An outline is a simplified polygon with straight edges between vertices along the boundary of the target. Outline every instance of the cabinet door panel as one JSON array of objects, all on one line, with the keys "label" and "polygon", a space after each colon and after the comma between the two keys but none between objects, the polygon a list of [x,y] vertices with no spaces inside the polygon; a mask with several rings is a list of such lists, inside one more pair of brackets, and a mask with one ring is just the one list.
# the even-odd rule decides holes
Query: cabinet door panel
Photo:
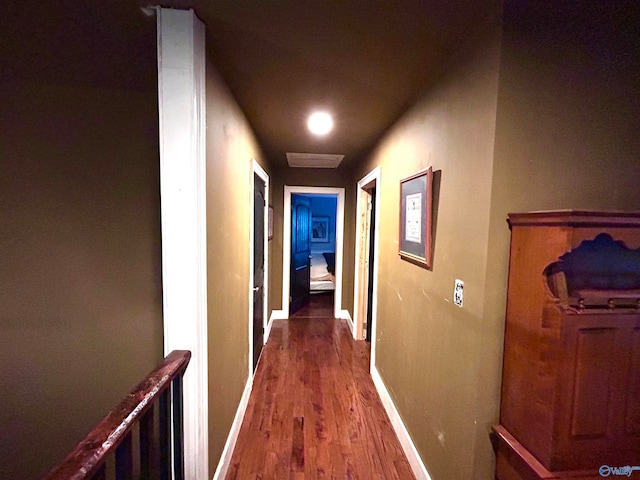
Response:
[{"label": "cabinet door panel", "polygon": [[606,436],[609,412],[609,400],[612,384],[612,371],[614,364],[610,361],[615,355],[615,329],[593,328],[595,329],[581,329],[578,333],[574,372],[575,376],[572,406],[571,435],[575,437],[587,437],[594,438]]}]

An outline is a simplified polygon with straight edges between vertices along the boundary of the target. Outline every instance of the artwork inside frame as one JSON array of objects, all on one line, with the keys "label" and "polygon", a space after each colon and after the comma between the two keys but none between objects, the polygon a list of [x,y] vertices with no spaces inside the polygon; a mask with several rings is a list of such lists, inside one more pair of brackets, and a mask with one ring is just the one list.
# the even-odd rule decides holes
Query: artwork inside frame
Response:
[{"label": "artwork inside frame", "polygon": [[400,185],[400,200],[399,255],[403,259],[426,268],[432,268],[432,240],[431,236],[433,211],[433,168],[429,167],[401,180]]},{"label": "artwork inside frame", "polygon": [[330,239],[329,238],[329,217],[323,216],[317,216],[312,218],[311,239],[311,243],[328,243]]},{"label": "artwork inside frame", "polygon": [[273,221],[274,211],[272,206],[268,206],[268,240],[272,240],[273,238]]}]

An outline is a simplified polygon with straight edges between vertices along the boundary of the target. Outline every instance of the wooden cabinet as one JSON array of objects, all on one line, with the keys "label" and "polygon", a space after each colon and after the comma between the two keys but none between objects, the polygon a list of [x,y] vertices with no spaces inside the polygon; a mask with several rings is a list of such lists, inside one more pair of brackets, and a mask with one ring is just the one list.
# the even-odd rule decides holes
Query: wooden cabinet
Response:
[{"label": "wooden cabinet", "polygon": [[511,239],[500,422],[494,429],[496,436],[496,478],[500,480],[555,478],[602,478],[598,472],[600,466],[640,466],[640,212],[618,212],[557,211],[510,214]]}]

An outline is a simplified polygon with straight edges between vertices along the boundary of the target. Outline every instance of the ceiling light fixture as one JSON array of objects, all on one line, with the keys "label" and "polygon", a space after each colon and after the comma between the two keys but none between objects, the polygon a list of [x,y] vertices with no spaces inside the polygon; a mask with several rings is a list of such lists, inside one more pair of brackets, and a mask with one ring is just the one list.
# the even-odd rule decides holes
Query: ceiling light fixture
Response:
[{"label": "ceiling light fixture", "polygon": [[313,133],[317,135],[325,135],[331,131],[333,127],[333,121],[331,117],[328,113],[324,112],[314,112],[309,118],[307,123],[309,130]]}]

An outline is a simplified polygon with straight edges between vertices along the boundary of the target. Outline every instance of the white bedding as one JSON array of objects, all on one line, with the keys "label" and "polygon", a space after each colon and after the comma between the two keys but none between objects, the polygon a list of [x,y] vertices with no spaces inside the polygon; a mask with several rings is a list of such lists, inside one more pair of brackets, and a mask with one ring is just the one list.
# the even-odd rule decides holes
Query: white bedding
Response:
[{"label": "white bedding", "polygon": [[327,291],[331,291],[335,290],[335,285],[334,281],[330,280],[323,280],[321,281],[311,281],[310,288],[310,293],[318,293]]},{"label": "white bedding", "polygon": [[335,289],[335,278],[327,269],[328,265],[322,253],[313,253],[311,256],[310,279],[310,289],[312,292],[317,291],[326,291]]}]

